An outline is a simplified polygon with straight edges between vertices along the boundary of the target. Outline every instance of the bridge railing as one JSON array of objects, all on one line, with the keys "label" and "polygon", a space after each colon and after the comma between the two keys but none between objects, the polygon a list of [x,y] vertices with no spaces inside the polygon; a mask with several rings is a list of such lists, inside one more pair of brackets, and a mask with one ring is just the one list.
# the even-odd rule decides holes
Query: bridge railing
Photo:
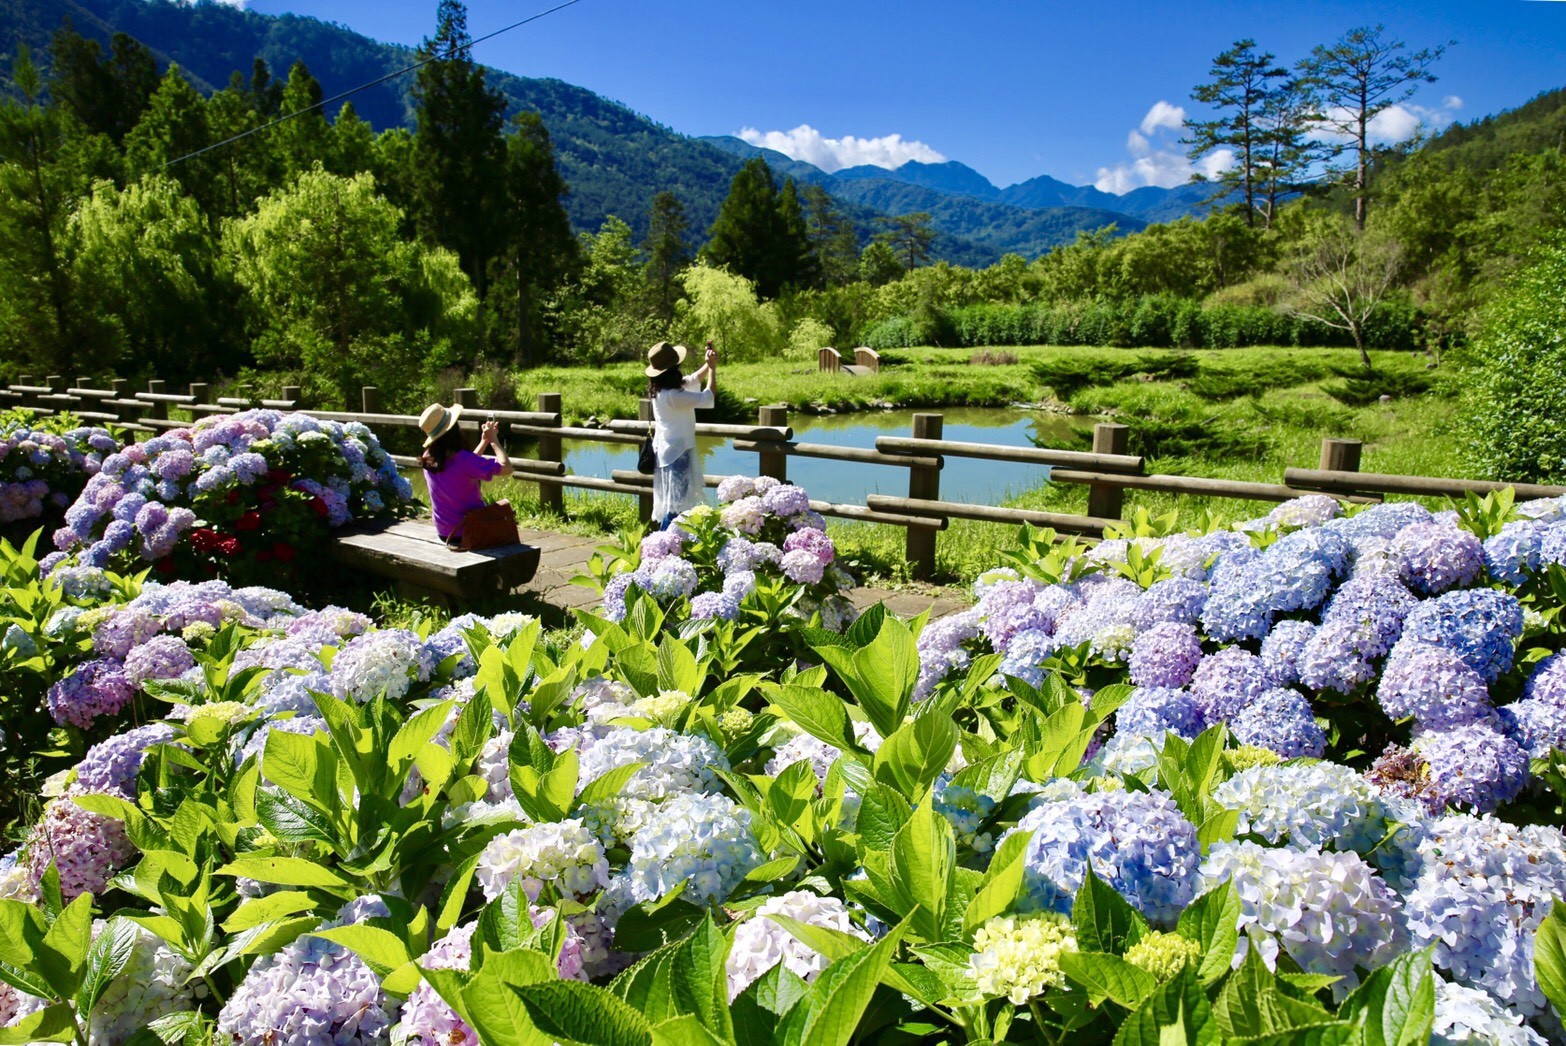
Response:
[{"label": "bridge railing", "polygon": [[[1128,453],[1129,428],[1112,422],[1095,425],[1092,451],[1004,446],[944,439],[941,413],[915,413],[911,436],[880,436],[871,447],[844,447],[796,441],[784,406],[761,406],[755,425],[697,424],[697,434],[729,441],[735,450],[757,454],[757,474],[787,480],[789,458],[806,457],[907,470],[907,496],[868,494],[863,505],[812,501],[811,508],[825,516],[903,527],[911,575],[926,579],[935,573],[937,535],[954,519],[1046,526],[1060,532],[1092,537],[1121,520],[1125,489],[1277,503],[1315,492],[1356,503],[1381,501],[1386,494],[1455,497],[1513,487],[1520,498],[1566,496],[1566,486],[1366,473],[1359,470],[1362,446],[1357,440],[1324,438],[1317,469],[1286,468],[1280,484],[1145,472],[1144,458]],[[539,393],[535,411],[485,410],[475,389],[461,388],[455,397],[469,412],[460,424],[472,432],[492,416],[506,436],[523,436],[536,441],[536,458],[512,458],[515,478],[538,485],[543,506],[563,513],[565,488],[636,496],[643,520],[652,518],[652,478],[633,470],[612,470],[608,477],[567,474],[562,447],[565,440],[637,446],[651,429],[651,401],[641,400],[638,419],[613,420],[598,428],[565,426],[559,393]],[[245,395],[213,399],[209,384],[193,383],[185,393],[170,393],[162,381],[150,381],[147,391],[132,392],[123,378],[96,385],[82,377],[73,385],[58,375],[0,386],[0,406],[23,406],[43,413],[70,412],[85,420],[148,435],[185,425],[198,418],[252,408],[309,409],[298,386],[284,387],[278,400]],[[1087,512],[1076,514],[975,504],[942,499],[939,479],[949,459],[994,461],[1048,467],[1048,482],[1088,487]],[[384,429],[418,430],[418,416],[384,412],[377,387],[361,389],[361,412],[310,410],[312,416]],[[716,488],[727,476],[706,474],[704,484]],[[401,466],[415,467],[417,458],[393,455]],[[171,418],[171,408],[188,417]]]}]

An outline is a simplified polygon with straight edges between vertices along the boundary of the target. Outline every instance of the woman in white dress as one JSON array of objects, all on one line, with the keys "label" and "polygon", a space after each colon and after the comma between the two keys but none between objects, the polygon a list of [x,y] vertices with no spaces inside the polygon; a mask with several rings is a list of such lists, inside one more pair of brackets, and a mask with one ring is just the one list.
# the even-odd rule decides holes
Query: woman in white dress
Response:
[{"label": "woman in white dress", "polygon": [[688,352],[684,346],[659,342],[649,350],[647,372],[654,416],[653,445],[656,461],[653,479],[653,518],[660,529],[666,529],[676,517],[704,501],[703,477],[698,467],[695,409],[712,409],[715,403],[716,353],[710,341],[706,345],[704,365],[687,378],[682,375],[681,367]]}]

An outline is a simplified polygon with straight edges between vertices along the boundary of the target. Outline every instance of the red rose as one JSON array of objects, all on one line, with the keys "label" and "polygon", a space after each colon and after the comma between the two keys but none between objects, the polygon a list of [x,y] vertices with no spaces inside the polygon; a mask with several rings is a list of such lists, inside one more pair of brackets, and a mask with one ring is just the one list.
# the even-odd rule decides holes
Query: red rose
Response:
[{"label": "red rose", "polygon": [[216,550],[221,536],[214,530],[210,528],[198,528],[190,531],[190,539],[192,547],[196,552],[207,553]]},{"label": "red rose", "polygon": [[240,499],[240,492],[236,487],[228,492],[226,500],[229,505],[234,505],[238,503]]},{"label": "red rose", "polygon": [[249,510],[242,514],[235,524],[236,531],[250,531],[258,529],[261,524],[261,518],[259,513],[254,510]]},{"label": "red rose", "polygon": [[273,547],[272,553],[279,562],[292,562],[296,558],[297,550],[291,544],[284,542],[280,542]]},{"label": "red rose", "polygon": [[172,557],[167,556],[160,559],[154,564],[154,568],[158,573],[167,575],[175,572],[176,566]]},{"label": "red rose", "polygon": [[318,518],[325,519],[329,516],[329,510],[324,500],[319,495],[312,499],[311,505]]},{"label": "red rose", "polygon": [[283,483],[291,478],[291,473],[284,469],[278,468],[273,468],[268,471],[266,478],[271,482],[275,484]]},{"label": "red rose", "polygon": [[220,540],[217,544],[217,551],[226,556],[232,556],[238,553],[243,548],[237,537],[227,537]]}]

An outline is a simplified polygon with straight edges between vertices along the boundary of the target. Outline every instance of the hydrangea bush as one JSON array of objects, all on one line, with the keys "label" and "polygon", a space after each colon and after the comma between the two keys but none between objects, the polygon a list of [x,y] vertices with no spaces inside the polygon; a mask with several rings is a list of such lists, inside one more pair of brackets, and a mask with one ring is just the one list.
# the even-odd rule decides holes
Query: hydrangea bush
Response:
[{"label": "hydrangea bush", "polygon": [[207,418],[106,455],[65,514],[64,525],[52,535],[57,554],[44,562],[48,570],[71,554],[78,565],[99,568],[115,564],[151,564],[160,574],[250,581],[287,575],[300,555],[309,552],[328,529],[397,511],[412,500],[412,488],[367,426],[319,420],[303,413],[255,410]]},{"label": "hydrangea bush", "polygon": [[100,468],[105,458],[120,450],[122,445],[106,428],[77,426],[68,419],[39,419],[26,410],[0,412],[0,525],[51,518],[58,519]]},{"label": "hydrangea bush", "polygon": [[[974,609],[934,623],[903,622],[874,606],[836,632],[787,615],[748,627],[789,633],[787,656],[742,669],[714,628],[657,601],[656,581],[567,639],[516,613],[391,629],[341,609],[306,610],[281,592],[206,584],[149,584],[129,599],[73,608],[66,629],[85,650],[54,703],[106,733],[54,781],[18,849],[0,859],[0,925],[24,927],[8,945],[0,1021],[14,1041],[128,1042],[147,1024],[161,1041],[451,1044],[559,1042],[1366,1042],[1536,1042],[1561,1040],[1566,944],[1566,845],[1549,791],[1564,786],[1549,714],[1566,694],[1542,545],[1519,586],[1474,563],[1472,541],[1432,542],[1431,527],[1464,532],[1484,545],[1512,523],[1389,507],[1348,516],[1310,499],[1236,531],[1047,550],[1038,543],[981,582]],[[678,558],[701,579],[748,550],[700,515],[635,567]],[[751,545],[795,514],[752,491],[765,513]],[[1546,536],[1555,518],[1531,505]]]}]

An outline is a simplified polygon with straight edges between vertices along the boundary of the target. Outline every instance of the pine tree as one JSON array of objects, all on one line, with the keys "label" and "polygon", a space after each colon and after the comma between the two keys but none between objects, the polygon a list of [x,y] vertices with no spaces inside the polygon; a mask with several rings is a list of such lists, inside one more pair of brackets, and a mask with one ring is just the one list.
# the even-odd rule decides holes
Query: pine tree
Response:
[{"label": "pine tree", "polygon": [[213,142],[206,110],[206,103],[185,78],[177,65],[170,65],[140,121],[126,136],[126,159],[128,172],[133,179],[147,173],[167,173],[180,183],[185,192],[196,199],[211,220],[226,212],[217,174],[221,150],[194,155]]},{"label": "pine tree", "polygon": [[932,226],[932,215],[927,212],[916,212],[908,214],[876,218],[877,223],[883,230],[875,234],[874,241],[887,244],[902,263],[907,271],[911,271],[928,261],[936,233]]},{"label": "pine tree", "polygon": [[829,286],[846,284],[857,277],[859,255],[857,236],[852,224],[837,208],[830,194],[819,184],[807,183],[801,191],[805,208],[806,232],[824,281]]},{"label": "pine tree", "polygon": [[779,238],[774,248],[775,280],[784,288],[818,288],[822,281],[822,270],[811,244],[797,186],[792,178],[787,178],[779,197]]},{"label": "pine tree", "polygon": [[331,172],[346,176],[375,169],[375,135],[370,125],[358,117],[352,103],[345,100],[333,123],[327,167]]},{"label": "pine tree", "polygon": [[762,297],[775,297],[782,288],[775,282],[772,252],[780,234],[777,190],[770,167],[762,157],[752,157],[732,179],[729,192],[709,233],[709,240],[702,253],[709,262],[751,280]]},{"label": "pine tree", "polygon": [[643,248],[647,258],[646,273],[654,314],[667,326],[673,319],[675,302],[678,292],[677,275],[691,261],[691,248],[685,236],[689,225],[684,205],[674,193],[666,190],[655,195],[650,209],[648,235]]},{"label": "pine tree", "polygon": [[1214,59],[1211,71],[1212,81],[1195,87],[1192,98],[1219,111],[1214,119],[1190,123],[1190,137],[1186,140],[1193,160],[1225,147],[1234,150],[1236,164],[1218,176],[1221,197],[1236,189],[1242,194],[1247,222],[1254,224],[1260,163],[1265,150],[1264,116],[1270,96],[1288,73],[1274,64],[1274,54],[1259,51],[1253,39],[1242,39]]},{"label": "pine tree", "polygon": [[105,58],[97,41],[85,39],[75,32],[68,17],[52,39],[49,97],[79,122],[88,133],[105,135],[118,145],[140,117],[158,85],[156,61],[149,49],[125,33],[114,33],[109,56]]},{"label": "pine tree", "polygon": [[436,34],[422,43],[419,57],[440,56],[419,69],[414,94],[417,110],[413,180],[417,225],[423,236],[456,252],[464,270],[484,298],[489,261],[504,246],[506,229],[502,207],[507,147],[502,133],[505,98],[487,86],[483,69],[473,63],[464,3],[459,0],[439,0]]},{"label": "pine tree", "polygon": [[522,112],[514,119],[515,129],[507,139],[505,165],[505,210],[509,220],[503,247],[490,266],[491,283],[488,318],[492,334],[491,344],[519,364],[537,363],[543,358],[542,303],[576,262],[577,244],[561,200],[569,191],[555,164],[551,139],[541,117],[535,112]]},{"label": "pine tree", "polygon": [[332,129],[320,109],[323,93],[320,84],[311,74],[303,61],[295,61],[282,95],[281,109],[284,115],[298,113],[268,132],[285,178],[291,178],[319,163],[326,165],[331,161]]}]

